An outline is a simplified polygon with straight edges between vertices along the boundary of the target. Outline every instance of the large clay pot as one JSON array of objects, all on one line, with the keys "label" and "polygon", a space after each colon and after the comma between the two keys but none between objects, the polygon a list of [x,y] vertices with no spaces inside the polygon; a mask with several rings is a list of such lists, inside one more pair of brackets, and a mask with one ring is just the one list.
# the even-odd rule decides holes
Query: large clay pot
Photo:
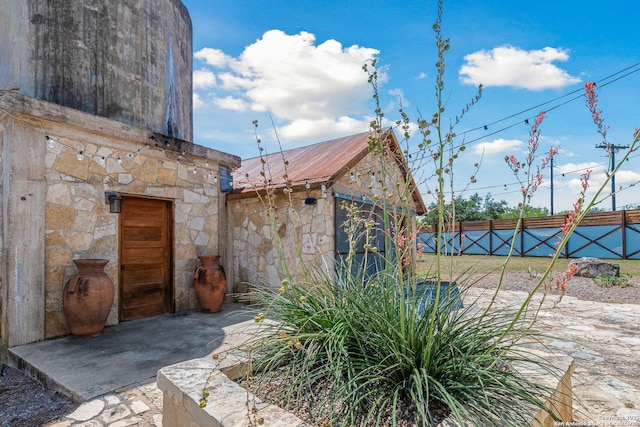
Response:
[{"label": "large clay pot", "polygon": [[221,310],[224,301],[224,297],[226,292],[227,284],[223,267],[218,264],[218,256],[199,256],[202,265],[197,267],[194,273],[194,286],[196,294],[203,312],[217,312]]},{"label": "large clay pot", "polygon": [[79,272],[65,284],[63,290],[63,311],[72,334],[77,337],[93,337],[98,335],[102,332],[114,300],[114,283],[103,270],[109,260],[103,259],[77,259],[74,260]]}]

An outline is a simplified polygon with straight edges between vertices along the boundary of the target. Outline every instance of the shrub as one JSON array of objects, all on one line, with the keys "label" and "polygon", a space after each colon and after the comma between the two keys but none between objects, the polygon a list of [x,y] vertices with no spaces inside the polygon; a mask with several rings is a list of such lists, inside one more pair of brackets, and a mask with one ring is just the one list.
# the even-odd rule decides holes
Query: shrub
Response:
[{"label": "shrub", "polygon": [[619,276],[603,274],[597,276],[593,279],[596,284],[606,287],[610,287],[615,286],[622,288],[627,287],[632,276],[624,273]]}]

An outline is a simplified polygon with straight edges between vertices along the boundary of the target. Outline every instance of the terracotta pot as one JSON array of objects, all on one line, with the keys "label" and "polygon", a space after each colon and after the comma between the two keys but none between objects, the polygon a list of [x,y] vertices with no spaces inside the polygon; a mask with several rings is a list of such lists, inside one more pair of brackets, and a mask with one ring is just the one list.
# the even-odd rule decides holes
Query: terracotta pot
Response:
[{"label": "terracotta pot", "polygon": [[226,290],[227,284],[223,267],[218,264],[219,256],[199,256],[202,265],[197,267],[194,273],[194,286],[196,294],[203,312],[217,312],[221,310]]},{"label": "terracotta pot", "polygon": [[98,335],[102,332],[114,300],[114,283],[103,270],[109,260],[103,259],[78,259],[73,261],[78,269],[78,273],[65,284],[63,290],[63,311],[72,334],[77,337],[93,337]]}]

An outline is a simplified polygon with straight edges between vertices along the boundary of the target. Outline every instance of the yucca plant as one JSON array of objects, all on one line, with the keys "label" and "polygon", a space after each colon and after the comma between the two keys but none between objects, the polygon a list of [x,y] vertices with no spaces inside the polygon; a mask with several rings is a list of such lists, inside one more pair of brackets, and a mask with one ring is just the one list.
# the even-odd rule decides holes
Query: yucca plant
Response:
[{"label": "yucca plant", "polygon": [[[513,363],[542,364],[540,360],[515,338],[522,336],[534,337],[525,324],[513,326],[514,311],[498,310],[484,316],[478,316],[477,307],[471,304],[462,309],[453,310],[454,298],[437,307],[431,302],[423,313],[419,309],[421,295],[409,293],[404,299],[395,277],[381,274],[367,287],[350,275],[337,279],[328,277],[314,286],[287,284],[282,292],[274,293],[263,288],[258,297],[267,309],[266,314],[278,322],[264,327],[272,331],[258,348],[251,385],[254,391],[309,419],[315,425],[365,426],[370,425],[435,425],[450,415],[462,425],[527,425],[531,420],[531,407],[543,408],[552,391],[512,369]],[[510,337],[498,339],[507,328],[511,329]]]}]

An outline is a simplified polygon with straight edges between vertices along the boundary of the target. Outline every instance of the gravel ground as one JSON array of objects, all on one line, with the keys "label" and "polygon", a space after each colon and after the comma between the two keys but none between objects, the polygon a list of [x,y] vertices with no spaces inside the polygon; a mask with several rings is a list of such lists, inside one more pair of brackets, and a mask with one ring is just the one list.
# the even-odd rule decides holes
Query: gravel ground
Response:
[{"label": "gravel ground", "polygon": [[[64,396],[46,388],[39,383],[27,377],[15,369],[6,367],[0,376],[0,427],[27,427],[42,426],[73,411],[78,405]],[[594,283],[594,279],[579,277],[575,277],[569,282],[566,295],[582,300],[597,301],[611,303],[621,303],[640,304],[640,279],[631,279],[628,286],[623,288],[615,286],[607,287]],[[522,273],[510,273],[504,278],[503,289],[507,290],[528,291],[538,282],[539,276]],[[494,287],[498,280],[498,276],[494,274],[475,278],[474,286],[489,288]]]},{"label": "gravel ground", "polygon": [[0,427],[34,427],[44,425],[73,411],[78,405],[70,399],[65,396],[51,390],[17,370],[0,364],[3,368],[0,374]]},{"label": "gravel ground", "polygon": [[[640,279],[631,278],[627,286],[623,288],[618,286],[604,286],[596,283],[593,278],[577,277],[573,277],[568,283],[566,296],[574,297],[581,300],[611,303],[617,303],[640,304]],[[503,282],[502,289],[506,290],[521,291],[529,292],[539,280],[539,276],[525,273],[509,273],[505,278]],[[490,288],[494,288],[498,280],[498,274],[492,274],[482,277],[478,277],[474,285],[479,287]],[[557,294],[556,290],[552,290],[552,293]]]}]

